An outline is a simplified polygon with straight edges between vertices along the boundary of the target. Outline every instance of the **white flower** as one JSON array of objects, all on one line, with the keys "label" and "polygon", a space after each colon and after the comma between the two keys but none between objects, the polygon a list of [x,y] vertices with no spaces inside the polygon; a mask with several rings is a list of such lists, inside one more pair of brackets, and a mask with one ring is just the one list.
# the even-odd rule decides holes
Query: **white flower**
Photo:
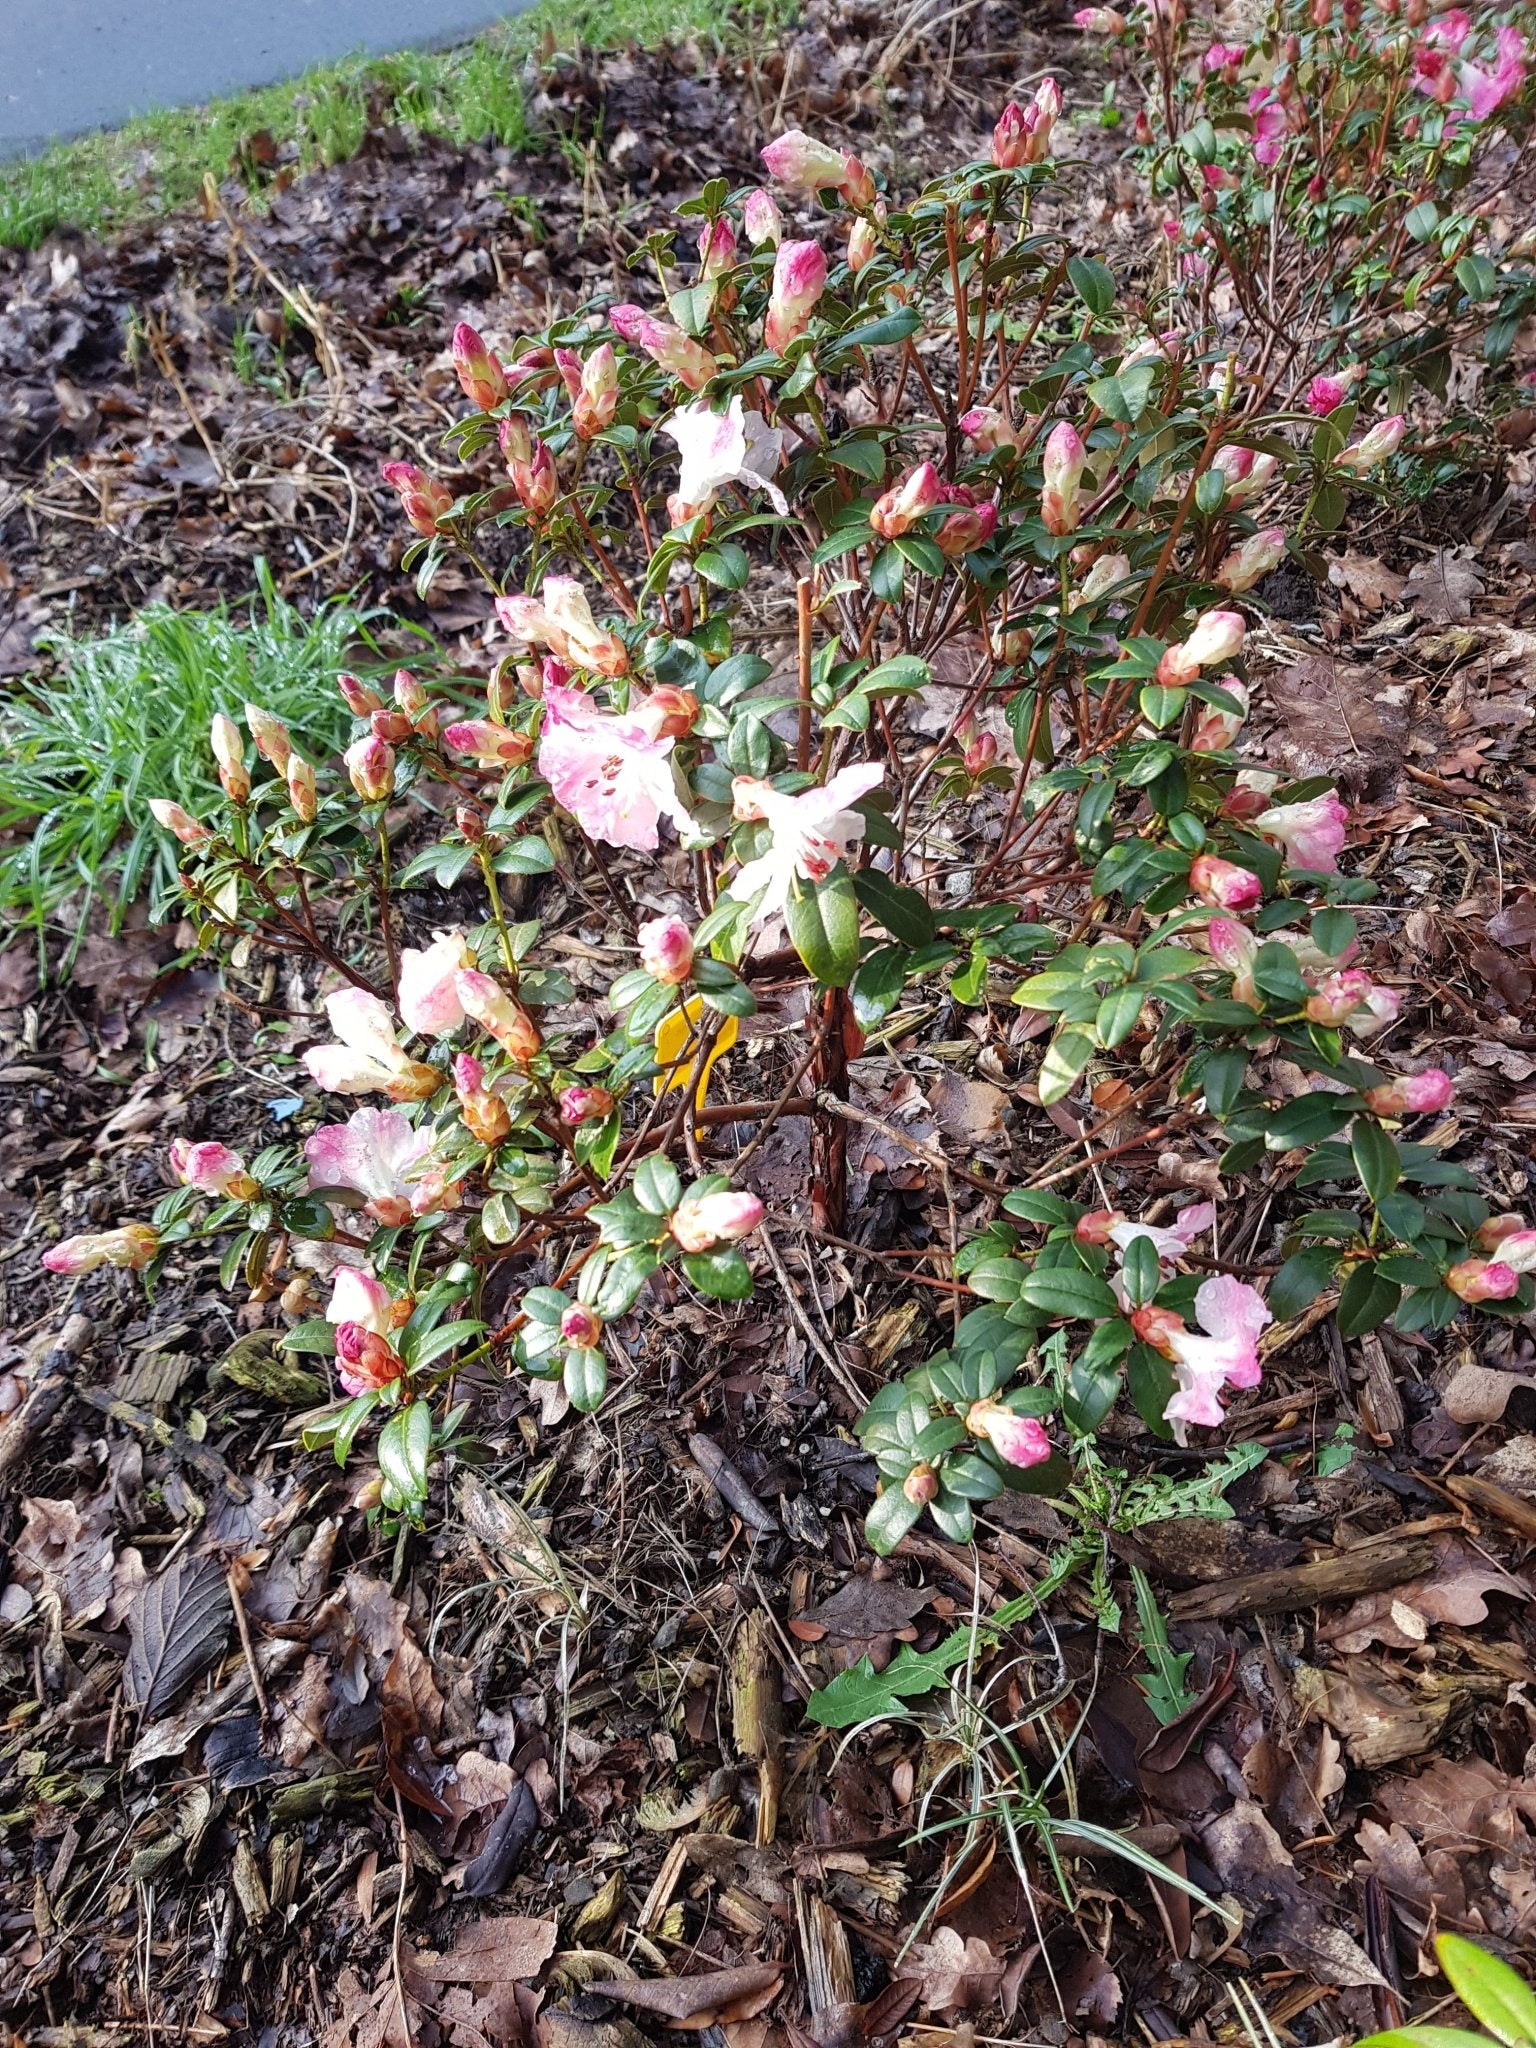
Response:
[{"label": "white flower", "polygon": [[738,482],[765,490],[778,513],[787,514],[787,501],[772,479],[779,466],[784,436],[758,413],[745,411],[739,394],[732,397],[725,413],[716,413],[702,400],[676,412],[660,429],[678,445],[681,463],[678,497],[687,505],[690,517],[710,506],[727,483]]},{"label": "white flower", "polygon": [[884,780],[884,766],[878,763],[861,763],[841,770],[827,783],[790,796],[755,778],[737,777],[733,782],[734,811],[738,820],[766,820],[772,834],[768,850],[742,867],[730,884],[730,895],[745,903],[762,894],[751,920],[752,928],[782,912],[796,876],[819,883],[864,833],[865,820],[849,807]]}]

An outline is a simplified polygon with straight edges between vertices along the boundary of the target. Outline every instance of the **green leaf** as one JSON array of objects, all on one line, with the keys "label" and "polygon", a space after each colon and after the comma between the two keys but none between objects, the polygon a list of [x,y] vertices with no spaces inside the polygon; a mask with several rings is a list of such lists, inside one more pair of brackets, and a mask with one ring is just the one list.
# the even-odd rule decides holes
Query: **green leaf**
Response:
[{"label": "green leaf", "polygon": [[1100,1002],[1095,1027],[1101,1044],[1107,1049],[1120,1044],[1135,1028],[1139,1019],[1146,991],[1141,987],[1131,985],[1113,991]]},{"label": "green leaf", "polygon": [[1159,1255],[1154,1241],[1146,1236],[1138,1235],[1126,1246],[1123,1257],[1123,1283],[1131,1303],[1138,1307],[1150,1303],[1158,1291],[1161,1276]]},{"label": "green leaf", "polygon": [[889,604],[898,604],[902,598],[905,580],[905,561],[894,543],[888,543],[876,557],[870,569],[869,582],[873,595]]},{"label": "green leaf", "polygon": [[382,1478],[406,1504],[424,1502],[427,1494],[427,1474],[432,1434],[431,1408],[426,1401],[416,1401],[395,1413],[380,1432],[375,1450]]},{"label": "green leaf", "polygon": [[795,951],[817,981],[828,987],[845,987],[851,981],[858,966],[859,907],[851,876],[841,861],[824,881],[814,884],[796,877],[785,906],[786,925]]},{"label": "green leaf", "polygon": [[1113,273],[1103,264],[1091,258],[1074,256],[1067,261],[1067,273],[1072,286],[1090,313],[1100,317],[1106,314],[1115,306],[1116,284]]},{"label": "green leaf", "polygon": [[1286,1259],[1271,1283],[1267,1298],[1272,1314],[1280,1321],[1303,1312],[1331,1280],[1338,1252],[1330,1246],[1309,1246]]},{"label": "green leaf", "polygon": [[1058,1030],[1042,1061],[1038,1087],[1041,1104],[1047,1106],[1066,1096],[1097,1050],[1095,1038],[1090,1032],[1070,1026]]},{"label": "green leaf", "polygon": [[909,1501],[899,1485],[889,1483],[867,1512],[865,1523],[865,1534],[871,1548],[880,1556],[889,1555],[922,1516],[923,1504]]},{"label": "green leaf", "polygon": [[1323,907],[1316,912],[1311,921],[1311,937],[1321,952],[1331,957],[1343,954],[1358,937],[1358,926],[1354,917],[1346,911],[1335,907]]},{"label": "green leaf", "polygon": [[910,655],[898,655],[883,662],[860,680],[858,687],[861,694],[871,696],[915,693],[928,685],[931,679],[929,664],[922,658]]},{"label": "green leaf", "polygon": [[1488,2048],[1487,2037],[1469,2031],[1430,2025],[1421,2025],[1383,2031],[1364,2037],[1356,2044],[1356,2048]]},{"label": "green leaf", "polygon": [[684,1255],[682,1265],[687,1277],[700,1292],[712,1298],[724,1300],[743,1300],[752,1296],[753,1284],[751,1269],[741,1252],[732,1247],[721,1247],[709,1251]]},{"label": "green leaf", "polygon": [[1027,1274],[1019,1289],[1019,1299],[1050,1316],[1094,1320],[1119,1315],[1119,1305],[1107,1284],[1096,1275],[1075,1267],[1037,1267]]},{"label": "green leaf", "polygon": [[296,1326],[281,1339],[279,1348],[286,1351],[334,1355],[336,1326],[326,1319],[319,1318],[308,1320]]},{"label": "green leaf", "polygon": [[633,1190],[636,1200],[653,1216],[669,1215],[682,1199],[682,1183],[676,1167],[663,1154],[653,1153],[642,1159],[636,1169],[633,1180]]},{"label": "green leaf", "polygon": [[1139,694],[1139,705],[1144,717],[1153,728],[1159,730],[1173,722],[1183,712],[1188,692],[1183,689],[1152,683],[1143,686]]},{"label": "green leaf", "polygon": [[606,1393],[608,1376],[606,1361],[602,1351],[595,1349],[576,1349],[567,1354],[563,1375],[564,1389],[574,1408],[583,1413],[591,1413],[599,1407]]},{"label": "green leaf", "polygon": [[483,1332],[485,1324],[475,1319],[461,1319],[440,1326],[425,1335],[415,1347],[411,1362],[414,1369],[425,1368],[460,1344],[468,1342]]},{"label": "green leaf", "polygon": [[851,997],[855,1021],[865,1033],[884,1020],[896,1006],[902,995],[912,955],[906,948],[898,945],[877,947],[863,961],[852,984]]},{"label": "green leaf", "polygon": [[897,940],[909,948],[922,947],[932,942],[935,932],[933,912],[925,898],[916,890],[897,884],[877,868],[859,870],[854,879],[854,890],[859,903]]},{"label": "green leaf", "polygon": [[1402,1286],[1385,1279],[1370,1262],[1355,1265],[1342,1287],[1336,1320],[1340,1334],[1346,1337],[1360,1336],[1376,1328],[1388,1318],[1398,1306],[1402,1296]]},{"label": "green leaf", "polygon": [[1536,1995],[1508,1964],[1459,1936],[1443,1934],[1436,1940],[1436,1950],[1442,1969],[1463,2004],[1506,2048],[1516,2048],[1516,2044],[1536,2042]]},{"label": "green leaf", "polygon": [[1401,1160],[1397,1144],[1373,1118],[1360,1117],[1355,1120],[1350,1139],[1352,1155],[1362,1184],[1374,1204],[1378,1206],[1395,1191],[1401,1176]]},{"label": "green leaf", "polygon": [[551,872],[554,867],[554,857],[549,845],[541,838],[529,834],[518,839],[495,856],[493,867],[498,874],[512,874],[531,875]]},{"label": "green leaf", "polygon": [[829,368],[856,349],[895,344],[906,340],[918,330],[922,323],[920,315],[915,308],[905,307],[846,331],[821,349],[822,360]]},{"label": "green leaf", "polygon": [[1235,1048],[1212,1053],[1206,1061],[1201,1078],[1201,1084],[1208,1107],[1215,1116],[1223,1120],[1234,1106],[1242,1089],[1248,1065],[1248,1055],[1245,1049]]},{"label": "green leaf", "polygon": [[723,541],[716,546],[703,551],[695,558],[695,566],[701,577],[717,587],[731,591],[740,590],[746,585],[750,571],[749,558],[743,549],[733,542]]}]

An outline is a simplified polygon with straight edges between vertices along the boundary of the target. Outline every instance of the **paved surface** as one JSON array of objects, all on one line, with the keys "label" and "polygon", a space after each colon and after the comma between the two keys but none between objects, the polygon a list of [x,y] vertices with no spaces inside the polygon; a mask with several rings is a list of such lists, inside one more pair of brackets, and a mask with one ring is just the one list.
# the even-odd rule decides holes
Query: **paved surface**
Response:
[{"label": "paved surface", "polygon": [[243,88],[269,84],[351,53],[450,43],[528,4],[527,0],[320,0],[0,0],[0,158],[34,154],[51,140],[120,124],[132,115],[170,106],[194,104]]}]

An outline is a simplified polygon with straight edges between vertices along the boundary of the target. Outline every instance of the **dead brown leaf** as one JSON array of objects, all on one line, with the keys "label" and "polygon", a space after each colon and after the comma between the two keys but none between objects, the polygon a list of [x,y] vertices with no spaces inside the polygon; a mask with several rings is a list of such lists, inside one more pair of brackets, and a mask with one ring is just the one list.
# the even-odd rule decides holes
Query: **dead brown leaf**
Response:
[{"label": "dead brown leaf", "polygon": [[451,1949],[444,1953],[423,1952],[415,1958],[418,1974],[434,1982],[483,1985],[533,1980],[554,1952],[559,1929],[553,1920],[513,1915],[489,1915],[460,1929]]},{"label": "dead brown leaf", "polygon": [[1347,550],[1344,555],[1330,559],[1328,569],[1329,583],[1355,598],[1367,613],[1379,613],[1387,603],[1396,603],[1403,593],[1406,579],[1377,559]]},{"label": "dead brown leaf", "polygon": [[1298,777],[1328,774],[1347,791],[1375,803],[1389,803],[1396,793],[1417,691],[1413,680],[1386,680],[1375,667],[1341,662],[1328,653],[1308,653],[1292,666],[1272,668],[1264,677],[1264,690],[1280,721],[1271,749],[1279,764]]},{"label": "dead brown leaf", "polygon": [[1424,619],[1435,624],[1459,624],[1467,622],[1472,617],[1472,600],[1482,595],[1484,585],[1473,563],[1471,551],[1440,548],[1427,560],[1416,565],[1407,578],[1402,594]]},{"label": "dead brown leaf", "polygon": [[923,2002],[931,2012],[982,2010],[995,2000],[1005,1965],[1003,1958],[994,1954],[986,1941],[977,1936],[962,1937],[955,1929],[946,1926],[937,1929],[931,1942],[913,1945],[902,1966],[903,1974],[916,1977],[922,1985]]},{"label": "dead brown leaf", "polygon": [[675,2028],[694,2031],[730,2020],[751,2018],[764,2009],[779,1992],[784,1966],[778,1963],[745,1965],[691,1976],[627,1981],[605,1980],[587,1985],[588,1992],[635,2006],[658,2015]]}]

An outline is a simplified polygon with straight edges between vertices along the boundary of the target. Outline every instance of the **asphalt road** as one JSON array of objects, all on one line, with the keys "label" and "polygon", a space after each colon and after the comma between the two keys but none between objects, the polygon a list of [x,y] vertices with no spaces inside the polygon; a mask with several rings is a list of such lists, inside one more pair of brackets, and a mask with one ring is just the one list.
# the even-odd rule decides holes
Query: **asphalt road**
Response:
[{"label": "asphalt road", "polygon": [[132,115],[170,106],[195,104],[244,88],[268,84],[345,55],[451,43],[528,4],[526,0],[315,0],[0,0],[0,158],[32,155],[53,140],[120,124]]}]

